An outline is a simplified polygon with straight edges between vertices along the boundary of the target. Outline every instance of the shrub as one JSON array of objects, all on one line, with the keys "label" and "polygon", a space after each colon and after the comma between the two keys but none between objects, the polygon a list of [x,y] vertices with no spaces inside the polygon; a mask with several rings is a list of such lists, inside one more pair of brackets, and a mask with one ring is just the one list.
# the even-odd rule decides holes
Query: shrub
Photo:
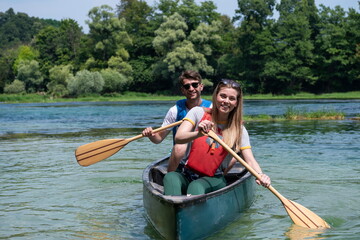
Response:
[{"label": "shrub", "polygon": [[111,69],[105,69],[100,72],[102,77],[104,80],[104,86],[102,92],[105,93],[120,92],[124,92],[126,89],[128,81],[128,78],[126,77],[122,74],[115,70]]},{"label": "shrub", "polygon": [[25,93],[25,86],[24,82],[21,81],[17,79],[16,79],[10,84],[6,84],[4,89],[4,93],[16,94],[21,93]]},{"label": "shrub", "polygon": [[99,93],[102,91],[104,84],[104,80],[99,72],[91,72],[87,70],[83,70],[78,72],[77,72],[75,77],[69,80],[68,85],[68,90],[70,95],[74,96],[78,96],[84,94]]},{"label": "shrub", "polygon": [[28,61],[29,60],[24,60],[19,63],[17,76],[16,78],[25,83],[25,87],[28,93],[29,92],[33,92],[42,91],[43,89],[43,85],[42,87],[43,81],[44,79],[40,70],[40,67],[38,62],[34,60]]},{"label": "shrub", "polygon": [[49,71],[49,75],[50,81],[47,85],[48,91],[52,96],[60,97],[64,96],[68,94],[67,87],[68,82],[74,77],[72,73],[71,74],[72,66],[70,65],[59,65],[61,66],[56,66],[50,69]]}]

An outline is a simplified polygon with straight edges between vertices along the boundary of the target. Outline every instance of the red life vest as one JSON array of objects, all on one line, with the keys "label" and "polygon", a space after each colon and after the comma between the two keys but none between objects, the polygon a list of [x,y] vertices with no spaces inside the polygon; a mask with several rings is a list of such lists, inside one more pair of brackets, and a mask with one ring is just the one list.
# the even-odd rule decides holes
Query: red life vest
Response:
[{"label": "red life vest", "polygon": [[[216,142],[211,138],[207,136],[203,136],[193,140],[193,141],[187,162],[186,161],[185,167],[189,169],[195,173],[201,176],[208,176],[212,177],[221,164],[223,160],[224,160],[228,153],[221,145]],[[207,112],[209,110],[204,108],[205,111],[204,115],[200,122],[204,120],[211,120],[211,114]],[[216,134],[222,139],[221,132]]]}]

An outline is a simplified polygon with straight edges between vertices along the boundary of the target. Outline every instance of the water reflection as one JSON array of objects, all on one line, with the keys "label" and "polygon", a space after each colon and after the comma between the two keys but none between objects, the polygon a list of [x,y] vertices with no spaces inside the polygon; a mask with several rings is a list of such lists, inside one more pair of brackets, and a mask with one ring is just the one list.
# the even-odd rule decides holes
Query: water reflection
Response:
[{"label": "water reflection", "polygon": [[326,239],[326,237],[323,237],[320,235],[324,233],[328,230],[326,229],[310,229],[302,227],[296,225],[292,225],[289,229],[285,234],[290,240],[315,240]]}]

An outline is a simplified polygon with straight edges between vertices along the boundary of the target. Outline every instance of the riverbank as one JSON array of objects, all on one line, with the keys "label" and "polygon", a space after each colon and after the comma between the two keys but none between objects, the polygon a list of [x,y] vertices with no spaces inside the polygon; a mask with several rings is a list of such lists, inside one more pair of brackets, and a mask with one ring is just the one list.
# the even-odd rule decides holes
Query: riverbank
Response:
[{"label": "riverbank", "polygon": [[[0,103],[43,103],[66,102],[97,102],[120,101],[175,101],[183,97],[179,95],[174,95],[170,96],[144,93],[132,92],[127,92],[123,94],[104,95],[106,96],[98,95],[91,95],[75,98],[55,98],[49,95],[45,94],[0,94]],[[244,94],[244,100],[283,100],[326,99],[360,99],[360,91],[353,91],[355,92],[337,93],[318,94],[304,93],[300,93],[293,95],[282,95],[262,94],[248,95]],[[210,100],[212,96],[208,95],[204,95],[203,97]]]}]

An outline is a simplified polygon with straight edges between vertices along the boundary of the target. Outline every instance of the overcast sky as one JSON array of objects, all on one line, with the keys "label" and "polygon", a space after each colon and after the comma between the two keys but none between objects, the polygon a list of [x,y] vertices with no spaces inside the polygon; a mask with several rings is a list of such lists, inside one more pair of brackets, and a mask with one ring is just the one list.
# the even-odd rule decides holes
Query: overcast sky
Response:
[{"label": "overcast sky", "polygon": [[[85,22],[88,13],[91,8],[106,4],[116,9],[116,4],[120,4],[120,0],[0,0],[0,12],[4,12],[10,8],[13,8],[15,12],[23,12],[32,17],[47,18],[59,20],[69,18],[76,20],[79,25],[83,27],[84,32],[88,32],[88,28]],[[315,0],[317,5],[323,4],[324,5],[333,8],[338,4],[346,10],[349,8],[355,8],[358,12],[359,10],[358,0]],[[222,14],[225,14],[231,17],[233,16],[237,7],[237,0],[213,0],[217,7],[217,11]],[[156,0],[146,0],[149,6],[153,6]],[[200,0],[196,0],[197,3],[203,2]]]}]

